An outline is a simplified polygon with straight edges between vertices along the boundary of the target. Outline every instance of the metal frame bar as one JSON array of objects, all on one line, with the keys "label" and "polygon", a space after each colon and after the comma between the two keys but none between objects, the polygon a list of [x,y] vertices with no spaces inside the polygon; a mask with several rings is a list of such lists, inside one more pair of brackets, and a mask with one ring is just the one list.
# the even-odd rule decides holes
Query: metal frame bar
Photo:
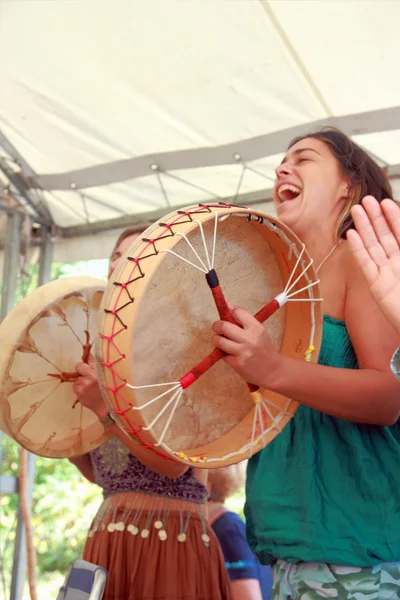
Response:
[{"label": "metal frame bar", "polygon": [[54,242],[52,236],[50,228],[42,227],[41,230],[41,243],[39,263],[39,270],[38,285],[40,286],[50,281],[51,277],[51,267],[52,263]]},{"label": "metal frame bar", "polygon": [[[50,213],[44,210],[29,197],[29,188],[24,180],[22,172],[14,172],[6,166],[0,160],[0,170],[5,176],[16,190],[22,199],[28,206],[33,213],[34,218],[38,220],[38,222],[45,223],[51,223],[52,221]],[[40,189],[35,184],[32,189]]]},{"label": "metal frame bar", "polygon": [[[10,593],[10,600],[22,600],[25,581],[25,575],[27,563],[26,534],[21,512],[21,508],[19,504],[17,516],[17,524],[16,535],[14,545],[14,553],[12,575]],[[36,456],[32,454],[28,454],[28,499],[31,505],[32,500],[35,476],[35,470]]]},{"label": "metal frame bar", "polygon": [[[127,215],[124,216],[97,222],[73,226],[65,228],[58,228],[57,233],[59,237],[66,238],[79,237],[87,235],[130,226],[137,226],[139,231],[142,226],[146,227],[151,223],[166,215],[169,212],[182,209],[187,207],[187,204],[174,206],[168,209],[165,207],[144,213]],[[262,203],[268,203],[272,201],[272,188],[269,190],[265,190],[243,194],[240,195],[238,199],[241,205],[250,206]],[[221,199],[222,202],[232,202],[232,197]],[[208,201],[205,198],[204,202]]]},{"label": "metal frame bar", "polygon": [[[30,186],[27,182],[35,181],[36,174],[24,157],[10,141],[0,128],[0,147],[4,149],[7,154],[18,166],[20,170],[15,172],[10,169],[0,159],[0,170],[6,177],[21,196],[22,200],[26,203],[36,216],[39,223],[52,223],[52,218],[50,212],[45,205],[41,206],[37,204],[34,200],[30,198],[29,192]],[[37,189],[40,186],[32,186]]]},{"label": "metal frame bar", "polygon": [[[4,274],[2,296],[1,315],[3,319],[14,305],[15,294],[18,272],[18,265],[20,241],[20,230],[22,222],[24,216],[22,212],[2,203],[0,209],[7,211],[8,223],[5,247]],[[17,516],[17,526],[14,547],[14,553],[10,595],[10,600],[22,600],[25,581],[25,575],[27,562],[26,535],[19,505]],[[41,244],[39,268],[39,286],[50,280],[53,246],[50,226],[41,226]],[[35,476],[35,470],[36,456],[30,453],[28,457],[28,501],[32,501]],[[0,476],[1,493],[18,493],[18,478],[10,476]],[[0,434],[0,444],[3,438]]]},{"label": "metal frame bar", "polygon": [[[14,476],[0,475],[0,490],[2,495],[17,493],[18,491],[18,479]],[[0,445],[2,441],[3,434],[4,433],[0,432]],[[0,454],[0,460],[3,458]]]},{"label": "metal frame bar", "polygon": [[[22,519],[21,510],[19,505],[17,517],[17,526],[14,549],[13,567],[10,594],[10,600],[22,600],[25,580],[25,575],[27,563],[26,536],[24,525]],[[53,248],[53,240],[51,234],[50,228],[42,227],[41,234],[41,245],[39,265],[39,285],[42,285],[50,280]],[[28,459],[28,499],[31,504],[32,501],[34,484],[36,467],[36,456],[29,452]]]},{"label": "metal frame bar", "polygon": [[14,161],[20,165],[24,172],[27,177],[35,177],[35,174],[33,170],[22,155],[18,151],[15,147],[9,140],[2,130],[0,130],[0,145]]},{"label": "metal frame bar", "polygon": [[[1,310],[1,319],[3,319],[13,306],[14,302],[18,271],[19,252],[20,242],[20,229],[23,218],[23,213],[6,205],[7,208],[0,206],[1,210],[6,210],[8,223],[5,242],[5,248]],[[18,513],[13,566],[10,600],[19,600],[22,598],[24,571],[24,560],[23,549],[21,545],[23,541],[22,534],[22,525],[20,512]],[[0,476],[0,481],[2,493],[14,493],[18,491],[18,478],[11,476]],[[3,434],[0,437],[0,443],[2,442]]]},{"label": "metal frame bar", "polygon": [[1,320],[3,320],[7,313],[10,311],[14,304],[15,293],[18,274],[19,253],[20,243],[20,230],[23,218],[23,213],[16,211],[12,213],[8,213],[8,223],[5,242],[4,264],[3,275],[3,285],[1,301]]},{"label": "metal frame bar", "polygon": [[212,147],[207,147],[144,155],[68,172],[38,175],[35,180],[43,190],[71,190],[71,183],[77,189],[97,187],[134,179],[153,174],[152,165],[157,165],[160,171],[168,171],[236,164],[238,153],[246,163],[284,152],[292,139],[297,136],[306,134],[326,126],[335,126],[350,136],[400,129],[400,106],[337,117],[330,117],[306,123],[275,132],[243,140],[239,140],[229,144]]},{"label": "metal frame bar", "polygon": [[0,210],[2,210],[9,214],[11,214],[15,212],[20,212],[19,208],[17,207],[13,207],[8,205],[5,201],[0,199]]},{"label": "metal frame bar", "polygon": [[396,164],[398,165],[392,165],[387,167],[386,170],[388,177],[391,178],[392,176],[392,178],[400,176],[400,164]]}]

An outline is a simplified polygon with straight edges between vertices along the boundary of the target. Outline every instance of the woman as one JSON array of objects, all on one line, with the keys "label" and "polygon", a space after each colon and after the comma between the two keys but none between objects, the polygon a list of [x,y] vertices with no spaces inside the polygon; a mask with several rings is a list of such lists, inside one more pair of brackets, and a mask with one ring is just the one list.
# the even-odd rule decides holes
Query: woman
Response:
[{"label": "woman", "polygon": [[[104,600],[214,600],[231,598],[229,581],[217,539],[207,524],[207,494],[205,471],[198,473],[182,464],[164,460],[136,444],[112,421],[98,387],[94,361],[93,357],[88,364],[81,363],[76,366],[79,377],[73,385],[78,400],[93,411],[115,436],[96,450],[72,461],[89,480],[103,488],[104,500],[92,524],[83,555],[83,559],[107,569],[109,573]],[[138,235],[133,229],[127,229],[119,238],[112,254],[109,272],[110,277],[121,258]]]},{"label": "woman", "polygon": [[280,354],[272,345],[264,328],[244,309],[236,309],[233,314],[239,326],[222,321],[215,324],[215,344],[229,355],[224,360],[248,381],[297,400],[301,404],[294,417],[273,442],[249,461],[246,489],[247,495],[245,510],[250,545],[263,564],[274,563],[274,598],[388,598],[400,597],[400,398],[398,384],[390,371],[390,359],[397,344],[396,334],[376,304],[346,242],[346,232],[354,225],[350,209],[370,193],[379,201],[391,197],[391,189],[384,173],[365,152],[338,130],[325,130],[293,141],[276,173],[274,200],[278,218],[291,228],[305,244],[318,269],[325,313],[322,345],[318,365],[291,359]]},{"label": "woman", "polygon": [[246,462],[208,471],[208,487],[210,492],[209,511],[209,517],[208,521],[215,533],[221,546],[229,576],[234,600],[267,600],[271,599],[272,575],[269,567],[261,565],[249,547],[246,539],[244,522],[239,515],[228,510],[225,506],[226,500],[241,490],[245,484]]},{"label": "woman", "polygon": [[[393,324],[400,340],[400,208],[394,201],[387,199],[380,204],[373,197],[366,197],[360,205],[352,207],[352,214],[357,230],[350,230],[347,235],[351,249],[355,258],[362,270],[373,296],[388,320]],[[396,378],[400,380],[400,346],[393,356],[391,362],[391,367]]]}]

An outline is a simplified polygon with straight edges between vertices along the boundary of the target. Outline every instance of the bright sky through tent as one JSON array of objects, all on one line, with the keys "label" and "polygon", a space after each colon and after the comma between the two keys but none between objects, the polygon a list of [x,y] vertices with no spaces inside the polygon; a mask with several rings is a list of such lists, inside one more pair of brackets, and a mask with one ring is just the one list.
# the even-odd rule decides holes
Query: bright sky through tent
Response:
[{"label": "bright sky through tent", "polygon": [[96,260],[82,261],[76,262],[64,265],[63,272],[61,277],[84,276],[88,276],[100,279],[107,280],[107,277],[109,261],[106,259],[94,259]]}]

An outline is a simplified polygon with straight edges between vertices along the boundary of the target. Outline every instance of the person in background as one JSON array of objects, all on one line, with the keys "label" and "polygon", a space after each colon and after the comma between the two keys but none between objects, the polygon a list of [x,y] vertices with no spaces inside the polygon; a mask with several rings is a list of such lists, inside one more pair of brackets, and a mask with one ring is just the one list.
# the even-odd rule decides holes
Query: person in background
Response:
[{"label": "person in background", "polygon": [[270,600],[272,587],[272,574],[270,568],[261,566],[258,560],[250,549],[246,539],[245,524],[239,515],[228,510],[225,506],[225,501],[242,489],[245,484],[246,462],[235,465],[208,471],[208,487],[210,492],[209,511],[209,524],[214,531],[220,543],[231,583],[234,600]]},{"label": "person in background", "polygon": [[[371,293],[384,314],[396,330],[400,340],[400,206],[390,199],[385,199],[380,203],[374,198],[370,196],[362,200],[362,205],[353,206],[352,215],[356,229],[349,230],[347,237],[354,256],[359,265],[370,288]],[[400,345],[392,356],[391,367],[394,375],[400,382]]]},{"label": "person in background", "polygon": [[[70,459],[88,480],[102,487],[104,500],[91,526],[82,559],[107,569],[108,576],[103,600],[228,600],[232,598],[228,575],[217,538],[207,523],[208,491],[206,486],[207,472],[190,468],[183,464],[165,460],[130,439],[120,427],[113,422],[99,389],[94,358],[90,357],[89,364],[80,363],[75,367],[79,376],[74,383],[74,391],[79,402],[94,412],[114,437],[88,454]],[[124,231],[117,241],[110,260],[109,279],[125,253],[140,234],[131,228]]]}]

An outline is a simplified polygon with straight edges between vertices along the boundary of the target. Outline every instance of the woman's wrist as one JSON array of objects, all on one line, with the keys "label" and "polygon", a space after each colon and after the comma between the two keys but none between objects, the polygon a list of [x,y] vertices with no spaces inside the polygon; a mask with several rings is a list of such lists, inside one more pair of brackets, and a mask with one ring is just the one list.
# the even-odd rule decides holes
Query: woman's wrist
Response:
[{"label": "woman's wrist", "polygon": [[260,387],[270,390],[274,392],[280,393],[280,388],[283,380],[287,379],[290,372],[288,366],[289,359],[283,355],[279,355],[278,360],[274,364],[273,368],[269,370],[268,375],[263,378],[262,384]]},{"label": "woman's wrist", "polygon": [[107,428],[114,424],[115,424],[115,420],[111,412],[105,407],[101,411],[97,412],[97,415],[100,421],[105,428]]}]

